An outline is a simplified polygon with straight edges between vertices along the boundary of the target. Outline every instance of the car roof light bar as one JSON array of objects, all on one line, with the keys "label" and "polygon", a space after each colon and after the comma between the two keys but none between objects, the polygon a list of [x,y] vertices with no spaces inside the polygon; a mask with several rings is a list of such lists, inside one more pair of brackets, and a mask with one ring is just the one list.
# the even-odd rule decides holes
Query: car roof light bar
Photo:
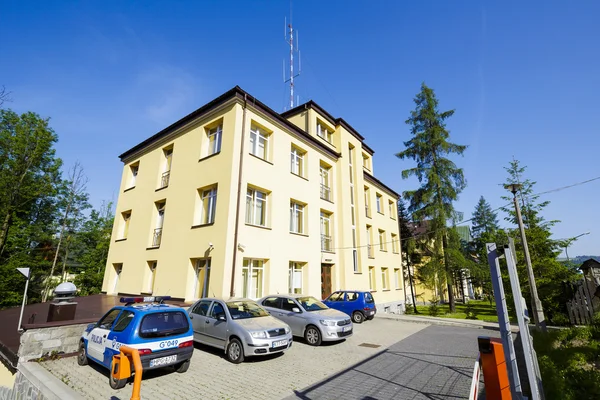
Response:
[{"label": "car roof light bar", "polygon": [[126,305],[130,305],[136,303],[156,303],[161,304],[166,300],[170,300],[172,296],[149,296],[145,297],[139,296],[141,297],[121,297],[120,300],[121,303],[126,303]]}]

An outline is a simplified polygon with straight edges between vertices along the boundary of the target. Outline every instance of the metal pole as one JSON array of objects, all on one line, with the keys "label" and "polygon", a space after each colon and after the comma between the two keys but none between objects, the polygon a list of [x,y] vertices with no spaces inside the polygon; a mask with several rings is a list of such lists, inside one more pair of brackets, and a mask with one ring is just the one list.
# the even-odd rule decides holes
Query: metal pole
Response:
[{"label": "metal pole", "polygon": [[29,277],[28,275],[26,282],[23,298],[20,314],[20,316],[18,326],[18,331],[20,332],[24,330],[21,327],[22,319],[24,310],[24,306],[25,306],[28,288],[29,281]]},{"label": "metal pole", "polygon": [[513,192],[513,197],[520,233],[522,243],[527,267],[528,278],[530,287],[534,320],[537,327],[546,333],[546,324],[542,305],[539,299],[534,275],[525,232],[519,206],[516,195],[516,189]]}]

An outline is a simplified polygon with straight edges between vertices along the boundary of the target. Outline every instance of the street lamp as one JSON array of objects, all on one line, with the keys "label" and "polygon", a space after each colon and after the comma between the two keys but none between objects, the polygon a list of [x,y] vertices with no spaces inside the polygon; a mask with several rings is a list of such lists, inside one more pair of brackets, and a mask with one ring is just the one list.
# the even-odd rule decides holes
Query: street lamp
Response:
[{"label": "street lamp", "polygon": [[582,236],[590,234],[589,230],[588,232],[583,233],[571,238],[567,239],[566,238],[565,247],[565,252],[567,260],[568,263],[569,261],[568,250],[568,246],[574,241],[578,238]]},{"label": "street lamp", "polygon": [[503,186],[513,194],[513,201],[520,232],[527,268],[528,277],[532,300],[533,316],[537,327],[542,329],[542,331],[546,332],[546,326],[545,319],[541,302],[539,299],[531,262],[525,231],[516,194],[521,190],[522,186],[521,184],[509,184]]},{"label": "street lamp", "polygon": [[30,277],[30,268],[17,268],[18,272],[19,272],[27,278],[24,292],[22,304],[20,314],[18,326],[18,331],[19,333],[23,331],[22,327],[21,327],[24,308],[24,307],[26,303],[27,293]]}]

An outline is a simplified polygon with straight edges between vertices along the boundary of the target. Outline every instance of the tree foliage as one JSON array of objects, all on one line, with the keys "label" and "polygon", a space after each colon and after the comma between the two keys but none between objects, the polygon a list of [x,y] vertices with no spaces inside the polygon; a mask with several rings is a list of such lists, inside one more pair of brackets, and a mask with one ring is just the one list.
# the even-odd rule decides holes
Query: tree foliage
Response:
[{"label": "tree foliage", "polygon": [[453,218],[455,214],[453,203],[466,185],[463,170],[447,157],[454,154],[461,156],[468,146],[451,143],[445,121],[454,114],[454,110],[439,112],[438,101],[433,90],[422,83],[421,91],[414,99],[416,106],[406,123],[411,126],[411,139],[403,143],[406,149],[396,154],[399,159],[413,159],[417,166],[402,171],[402,178],[416,177],[420,185],[419,189],[406,191],[404,195],[409,201],[409,211],[417,221],[431,220],[432,233],[429,239],[434,239],[434,255],[424,268],[438,271],[438,276],[443,276],[448,284],[448,293],[451,311],[455,309],[453,291],[453,273],[448,255],[448,240],[445,233],[447,220]]}]

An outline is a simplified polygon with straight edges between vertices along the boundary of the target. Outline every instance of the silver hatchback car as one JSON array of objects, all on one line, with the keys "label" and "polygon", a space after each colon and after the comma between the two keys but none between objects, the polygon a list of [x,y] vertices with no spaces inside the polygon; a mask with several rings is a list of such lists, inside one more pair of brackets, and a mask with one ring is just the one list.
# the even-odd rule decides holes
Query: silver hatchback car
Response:
[{"label": "silver hatchback car", "polygon": [[201,298],[188,309],[188,313],[192,322],[194,341],[224,350],[228,360],[234,363],[241,363],[245,357],[257,355],[264,355],[282,352],[292,346],[292,334],[289,326],[280,320],[273,317],[253,300],[245,299],[233,299],[226,300],[214,298]]},{"label": "silver hatchback car", "polygon": [[293,335],[304,337],[308,344],[315,346],[320,345],[322,341],[335,341],[344,339],[352,335],[353,331],[353,325],[349,316],[342,312],[330,308],[315,298],[311,296],[296,294],[288,295],[273,295],[264,297],[257,302],[275,317],[285,322],[291,327]]}]

